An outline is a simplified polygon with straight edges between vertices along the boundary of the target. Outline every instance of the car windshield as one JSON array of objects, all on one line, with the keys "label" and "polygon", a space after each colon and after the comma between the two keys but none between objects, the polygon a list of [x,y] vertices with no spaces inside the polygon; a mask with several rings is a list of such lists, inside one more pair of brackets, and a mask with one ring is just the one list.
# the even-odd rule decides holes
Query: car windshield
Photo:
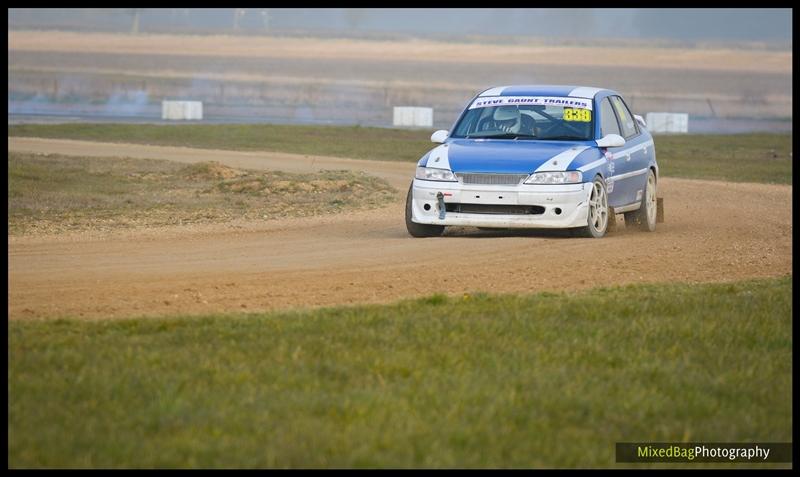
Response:
[{"label": "car windshield", "polygon": [[507,97],[478,97],[470,106],[456,126],[451,137],[458,138],[532,139],[545,140],[590,140],[593,135],[593,122],[592,100],[583,98],[527,96]]}]

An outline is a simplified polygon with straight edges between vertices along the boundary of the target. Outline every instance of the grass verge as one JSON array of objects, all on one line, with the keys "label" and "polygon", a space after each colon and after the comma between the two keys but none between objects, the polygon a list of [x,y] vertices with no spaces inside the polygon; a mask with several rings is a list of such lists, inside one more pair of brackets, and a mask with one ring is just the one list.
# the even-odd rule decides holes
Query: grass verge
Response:
[{"label": "grass verge", "polygon": [[123,124],[82,124],[33,125],[8,125],[9,136],[21,136],[55,138],[108,142],[116,142],[229,150],[268,151],[374,160],[416,161],[432,147],[430,140],[431,131],[393,129],[355,126],[321,126],[254,124],[180,125]]},{"label": "grass verge", "polygon": [[380,206],[396,198],[397,192],[384,180],[358,172],[346,171],[323,171],[318,173],[294,174],[277,171],[254,171],[235,169],[216,163],[183,164],[170,161],[122,158],[95,158],[19,153],[9,153],[8,168],[8,233],[15,234],[77,230],[104,230],[141,226],[224,222],[239,218],[250,219],[269,219],[281,217],[298,217],[332,213],[348,209]]},{"label": "grass verge", "polygon": [[711,135],[671,135],[655,136],[654,142],[657,150],[657,159],[662,175],[666,176],[739,182],[754,182],[784,184],[792,184],[792,134],[775,134],[759,133],[757,134]]},{"label": "grass verge", "polygon": [[[8,125],[8,136],[21,136],[75,139],[108,142],[120,142],[235,150],[258,150],[376,160],[416,161],[433,146],[429,139],[431,131],[389,129],[351,126],[257,125],[154,125],[131,124],[58,124],[54,125]],[[792,134],[753,133],[729,135],[661,135],[654,138],[662,175],[688,178],[785,184],[792,184]]]},{"label": "grass verge", "polygon": [[791,277],[724,284],[670,284],[604,288],[572,294],[434,296],[392,304],[278,313],[112,321],[11,321],[8,326],[8,467],[484,467],[613,467],[616,441],[791,441],[792,422],[791,405]]}]

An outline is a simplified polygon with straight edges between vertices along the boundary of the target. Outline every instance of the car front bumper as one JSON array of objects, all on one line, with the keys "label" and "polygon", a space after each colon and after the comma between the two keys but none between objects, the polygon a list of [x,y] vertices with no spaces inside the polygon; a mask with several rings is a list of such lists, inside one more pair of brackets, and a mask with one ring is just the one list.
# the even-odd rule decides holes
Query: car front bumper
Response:
[{"label": "car front bumper", "polygon": [[[524,184],[513,186],[485,185],[465,185],[458,182],[430,181],[415,179],[412,186],[412,222],[423,224],[509,228],[569,228],[586,226],[588,218],[588,200],[592,186],[591,182],[576,184],[552,185],[528,185]],[[513,214],[446,212],[443,219],[440,216],[439,201],[436,196],[441,191],[445,204],[468,204],[510,206],[542,206],[545,210],[539,214]]]}]

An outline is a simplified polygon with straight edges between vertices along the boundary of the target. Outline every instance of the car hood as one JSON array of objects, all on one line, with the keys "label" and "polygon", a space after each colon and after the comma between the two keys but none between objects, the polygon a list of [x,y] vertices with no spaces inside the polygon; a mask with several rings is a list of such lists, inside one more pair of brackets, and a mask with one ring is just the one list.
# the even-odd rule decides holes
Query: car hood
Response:
[{"label": "car hood", "polygon": [[503,140],[490,140],[460,139],[449,142],[447,146],[447,157],[450,169],[454,172],[497,173],[511,173],[528,174],[533,172],[555,156],[573,149],[575,154],[564,154],[563,158],[564,162],[549,170],[565,170],[567,165],[579,154],[586,149],[587,144],[583,142],[561,141]]}]

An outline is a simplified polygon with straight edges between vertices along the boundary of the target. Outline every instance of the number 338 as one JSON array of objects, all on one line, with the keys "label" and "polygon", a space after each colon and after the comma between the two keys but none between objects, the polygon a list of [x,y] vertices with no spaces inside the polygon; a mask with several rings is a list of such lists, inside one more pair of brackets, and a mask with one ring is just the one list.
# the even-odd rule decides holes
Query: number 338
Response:
[{"label": "number 338", "polygon": [[591,122],[591,110],[585,109],[581,109],[565,108],[563,112],[563,120],[568,121]]}]

